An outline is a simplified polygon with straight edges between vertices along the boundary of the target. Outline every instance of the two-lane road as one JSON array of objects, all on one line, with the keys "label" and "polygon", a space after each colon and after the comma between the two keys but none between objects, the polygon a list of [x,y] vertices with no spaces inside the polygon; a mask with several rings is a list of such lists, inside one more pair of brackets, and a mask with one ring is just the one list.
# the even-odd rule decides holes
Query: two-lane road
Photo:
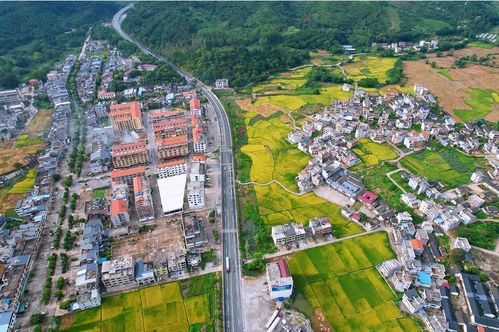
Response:
[{"label": "two-lane road", "polygon": [[230,272],[223,272],[223,294],[224,316],[224,331],[243,331],[243,319],[241,299],[241,279],[236,202],[236,198],[234,180],[234,172],[232,148],[232,140],[231,131],[228,118],[222,105],[216,96],[207,85],[202,82],[161,56],[153,53],[140,43],[132,39],[127,33],[122,30],[121,25],[126,13],[133,5],[128,5],[117,12],[113,18],[113,28],[124,38],[134,44],[144,52],[168,64],[189,81],[196,80],[198,87],[200,87],[215,111],[218,119],[221,140],[220,149],[221,177],[222,199],[221,198],[222,218],[222,240],[224,263],[225,265],[225,257],[229,257],[230,261]]}]

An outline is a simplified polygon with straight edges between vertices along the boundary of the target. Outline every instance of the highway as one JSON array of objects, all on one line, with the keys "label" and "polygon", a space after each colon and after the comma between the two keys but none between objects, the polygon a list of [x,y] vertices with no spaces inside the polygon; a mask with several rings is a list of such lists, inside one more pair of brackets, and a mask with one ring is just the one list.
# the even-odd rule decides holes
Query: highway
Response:
[{"label": "highway", "polygon": [[202,82],[166,59],[159,55],[155,54],[138,42],[134,40],[125,32],[121,29],[121,24],[126,16],[126,12],[134,5],[130,4],[117,12],[113,18],[112,24],[117,33],[135,45],[145,53],[150,55],[168,64],[188,81],[196,80],[198,86],[203,92],[214,109],[216,113],[220,130],[220,150],[221,184],[222,192],[221,203],[223,260],[225,265],[225,257],[229,257],[230,261],[230,272],[225,272],[225,267],[224,265],[223,282],[224,331],[243,331],[243,316],[241,300],[241,278],[237,220],[236,201],[231,131],[228,117],[222,105],[216,96],[207,85]]}]

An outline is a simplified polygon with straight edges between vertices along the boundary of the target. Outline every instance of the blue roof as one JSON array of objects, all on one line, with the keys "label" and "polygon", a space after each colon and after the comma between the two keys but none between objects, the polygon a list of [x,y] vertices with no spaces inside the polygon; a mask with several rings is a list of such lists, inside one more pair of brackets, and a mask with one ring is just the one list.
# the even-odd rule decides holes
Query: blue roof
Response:
[{"label": "blue roof", "polygon": [[418,275],[418,279],[421,283],[426,284],[432,285],[431,284],[431,276],[429,274],[422,272],[421,271]]},{"label": "blue roof", "polygon": [[0,332],[8,331],[8,328],[13,315],[13,311],[11,310],[10,310],[0,313]]}]

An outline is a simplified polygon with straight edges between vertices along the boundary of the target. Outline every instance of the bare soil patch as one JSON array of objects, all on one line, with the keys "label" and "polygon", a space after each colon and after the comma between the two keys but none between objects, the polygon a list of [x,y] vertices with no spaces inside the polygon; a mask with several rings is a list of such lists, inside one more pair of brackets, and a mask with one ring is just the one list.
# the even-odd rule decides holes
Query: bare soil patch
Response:
[{"label": "bare soil patch", "polygon": [[[485,66],[475,65],[471,65],[461,69],[450,69],[449,74],[453,79],[453,81],[437,72],[441,69],[431,67],[430,65],[425,63],[425,59],[418,61],[406,62],[404,65],[404,71],[408,79],[407,85],[422,84],[426,87],[438,98],[439,102],[446,111],[452,114],[454,109],[472,109],[465,102],[471,98],[469,91],[472,88],[489,89],[496,89],[499,85],[499,69]],[[497,119],[499,116],[496,103],[491,111],[487,116],[488,119]],[[439,58],[440,61],[445,58]]]},{"label": "bare soil patch", "polygon": [[8,193],[1,199],[0,200],[0,213],[4,213],[8,210],[12,208],[15,208],[18,200],[22,198],[25,195],[21,194],[14,194]]},{"label": "bare soil patch", "polygon": [[50,127],[51,123],[52,115],[54,111],[53,109],[39,109],[35,116],[30,122],[26,128],[23,133],[25,134],[34,135],[42,134]]},{"label": "bare soil patch", "polygon": [[311,321],[312,327],[314,331],[325,332],[331,332],[332,330],[331,326],[329,324],[325,318],[320,307],[316,307],[318,308],[315,308],[315,314],[311,319]]},{"label": "bare soil patch", "polygon": [[285,112],[285,108],[279,106],[271,103],[262,102],[259,106],[255,106],[255,105],[251,103],[251,99],[249,98],[245,98],[247,99],[242,99],[236,100],[237,105],[242,109],[251,112],[255,112],[262,115],[262,116],[267,117],[278,111]]},{"label": "bare soil patch", "polygon": [[38,144],[19,148],[15,146],[16,140],[14,139],[0,144],[0,174],[8,173],[15,169],[15,164],[19,162],[22,166],[26,164],[25,158],[30,155],[33,155],[39,149],[44,149],[44,144]]},{"label": "bare soil patch", "polygon": [[62,331],[63,331],[70,328],[73,324],[74,320],[74,314],[70,313],[61,317],[61,321],[59,329]]},{"label": "bare soil patch", "polygon": [[158,219],[156,222],[157,226],[152,231],[148,232],[140,233],[136,235],[113,243],[112,253],[113,257],[119,257],[127,255],[131,255],[135,259],[142,259],[145,261],[152,261],[154,254],[159,251],[169,251],[173,249],[183,242],[182,232],[180,222],[166,222],[162,219]]}]

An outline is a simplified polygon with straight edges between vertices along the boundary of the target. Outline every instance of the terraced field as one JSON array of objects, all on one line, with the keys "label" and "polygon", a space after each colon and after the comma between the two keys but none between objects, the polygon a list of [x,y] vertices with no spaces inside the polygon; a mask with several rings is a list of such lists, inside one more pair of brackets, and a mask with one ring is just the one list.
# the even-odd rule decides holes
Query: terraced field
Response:
[{"label": "terraced field", "polygon": [[213,314],[214,307],[217,300],[213,298],[212,291],[216,282],[214,273],[191,279],[185,282],[186,286],[178,282],[159,285],[121,294],[103,299],[101,307],[78,312],[73,315],[65,316],[61,324],[61,331],[90,331],[94,332],[101,331],[128,331],[132,332],[143,331],[194,331],[201,330],[212,331],[214,327]]},{"label": "terraced field", "polygon": [[380,232],[329,245],[298,252],[292,255],[288,262],[294,281],[295,291],[299,300],[294,303],[295,308],[310,316],[321,312],[329,326],[335,331],[419,331],[419,328],[411,318],[405,316],[394,303],[395,295],[376,269],[375,266],[388,259],[395,257],[389,245],[386,233]]},{"label": "terraced field", "polygon": [[283,122],[282,117],[276,118],[274,117],[270,118],[256,117],[257,115],[253,113],[248,113],[245,119],[248,141],[248,145],[243,146],[241,151],[252,159],[252,165],[250,173],[251,181],[262,183],[267,183],[274,179],[278,181],[292,191],[298,191],[295,179],[299,171],[303,169],[309,161],[310,157],[296,148],[285,139],[291,130],[290,126]]}]

